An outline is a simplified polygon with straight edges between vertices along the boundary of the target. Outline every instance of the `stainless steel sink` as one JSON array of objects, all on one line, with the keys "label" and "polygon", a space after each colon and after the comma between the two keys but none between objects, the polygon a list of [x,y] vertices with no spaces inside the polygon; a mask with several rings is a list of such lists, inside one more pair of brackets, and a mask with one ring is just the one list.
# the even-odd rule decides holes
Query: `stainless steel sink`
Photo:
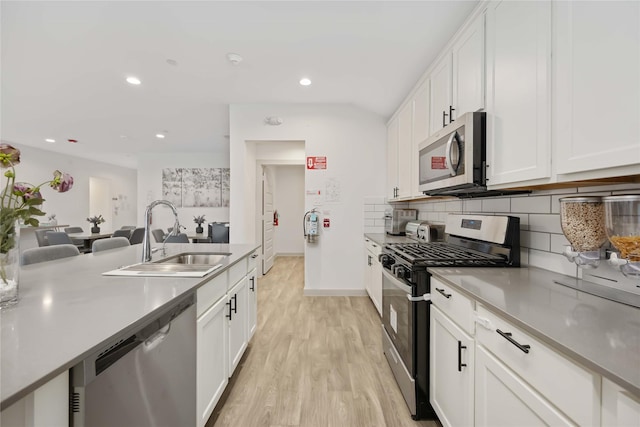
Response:
[{"label": "stainless steel sink", "polygon": [[196,265],[200,264],[207,265],[213,265],[218,264],[232,254],[230,253],[225,253],[193,252],[188,253],[182,253],[163,259],[154,262],[154,263],[163,264]]},{"label": "stainless steel sink", "polygon": [[103,273],[103,275],[118,276],[146,276],[169,277],[202,277],[221,267],[224,259],[231,255],[231,253],[211,252],[188,252],[179,254],[150,263],[143,263],[127,266],[114,270]]}]

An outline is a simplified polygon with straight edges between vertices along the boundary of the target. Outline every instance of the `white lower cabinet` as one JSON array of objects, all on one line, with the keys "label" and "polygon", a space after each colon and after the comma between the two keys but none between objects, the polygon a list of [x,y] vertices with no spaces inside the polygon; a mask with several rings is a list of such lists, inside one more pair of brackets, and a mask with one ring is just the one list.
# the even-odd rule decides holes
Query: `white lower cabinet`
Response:
[{"label": "white lower cabinet", "polygon": [[257,293],[258,295],[256,268],[253,268],[248,274],[248,287],[249,285],[248,294],[248,341],[250,341],[257,328]]},{"label": "white lower cabinet", "polygon": [[228,293],[228,303],[230,308],[229,331],[228,341],[229,343],[229,369],[228,376],[231,377],[241,358],[247,346],[248,340],[248,279],[245,275]]},{"label": "white lower cabinet", "polygon": [[381,317],[382,315],[382,266],[378,258],[381,252],[380,245],[365,237],[365,249],[364,254],[365,264],[365,273],[364,275],[365,289]]},{"label": "white lower cabinet", "polygon": [[622,388],[605,378],[603,378],[602,385],[602,426],[640,426],[640,398],[633,396],[626,390]]},{"label": "white lower cabinet", "polygon": [[226,294],[197,319],[197,401],[198,427],[204,426],[211,415],[219,399],[228,383],[228,371],[229,359],[228,342],[229,326],[227,321],[229,310],[227,302],[228,298]]},{"label": "white lower cabinet", "polygon": [[510,426],[565,425],[574,425],[570,420],[552,406],[547,400],[543,398],[513,372],[481,346],[478,346],[476,350],[475,368],[476,372],[475,381],[475,425],[491,427]]},{"label": "white lower cabinet", "polygon": [[432,305],[430,317],[430,346],[431,350],[430,367],[430,401],[443,426],[472,426],[474,422],[474,340],[437,308]]}]

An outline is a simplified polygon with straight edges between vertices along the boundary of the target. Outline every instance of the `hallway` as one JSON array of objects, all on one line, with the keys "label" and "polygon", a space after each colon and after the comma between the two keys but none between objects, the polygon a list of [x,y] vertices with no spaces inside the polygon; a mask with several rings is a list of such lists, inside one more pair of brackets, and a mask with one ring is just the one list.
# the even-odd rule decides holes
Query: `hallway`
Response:
[{"label": "hallway", "polygon": [[435,422],[412,420],[381,349],[381,328],[378,314],[368,297],[303,297],[304,257],[279,257],[268,274],[258,280],[258,327],[243,361],[237,369],[226,401],[212,417],[207,425],[217,427],[282,426],[335,427],[376,426],[437,426]]}]

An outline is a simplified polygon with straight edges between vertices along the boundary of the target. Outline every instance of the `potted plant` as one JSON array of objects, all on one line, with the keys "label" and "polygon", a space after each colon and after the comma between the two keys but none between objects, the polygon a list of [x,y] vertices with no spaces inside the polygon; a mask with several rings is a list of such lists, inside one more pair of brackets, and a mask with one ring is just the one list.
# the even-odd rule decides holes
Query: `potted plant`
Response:
[{"label": "potted plant", "polygon": [[100,232],[99,224],[104,223],[105,221],[101,214],[97,216],[89,217],[88,216],[87,221],[93,224],[93,227],[91,228],[91,232],[95,234]]},{"label": "potted plant", "polygon": [[196,233],[201,234],[204,232],[202,225],[206,220],[204,215],[199,215],[201,216],[194,216],[194,221],[197,225],[196,229]]},{"label": "potted plant", "polygon": [[52,214],[48,216],[48,221],[49,225],[53,225],[53,226],[57,225],[57,223],[56,214]]}]

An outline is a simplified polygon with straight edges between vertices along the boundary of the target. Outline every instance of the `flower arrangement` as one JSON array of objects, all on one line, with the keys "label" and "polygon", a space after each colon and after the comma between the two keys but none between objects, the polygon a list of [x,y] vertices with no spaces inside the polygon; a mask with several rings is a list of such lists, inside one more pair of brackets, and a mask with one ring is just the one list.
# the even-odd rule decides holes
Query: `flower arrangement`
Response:
[{"label": "flower arrangement", "polygon": [[56,214],[52,214],[47,217],[47,218],[49,222],[55,221],[56,219]]},{"label": "flower arrangement", "polygon": [[62,193],[69,191],[73,186],[73,176],[58,170],[53,171],[53,178],[38,185],[22,182],[16,182],[16,175],[15,166],[20,163],[20,150],[6,143],[0,143],[0,168],[5,169],[4,175],[7,179],[5,185],[0,194],[0,306],[17,301],[17,274],[19,262],[16,237],[18,236],[16,226],[18,219],[26,225],[35,227],[39,226],[39,220],[35,217],[46,215],[40,208],[44,200],[41,193],[41,187],[47,185],[56,191]]},{"label": "flower arrangement", "polygon": [[201,215],[199,216],[194,216],[194,223],[195,223],[199,226],[200,226],[206,221],[205,219],[205,215]]},{"label": "flower arrangement", "polygon": [[90,223],[91,223],[96,227],[100,224],[101,224],[107,221],[101,216],[103,215],[97,215],[99,216],[95,216],[86,218],[86,220]]}]

